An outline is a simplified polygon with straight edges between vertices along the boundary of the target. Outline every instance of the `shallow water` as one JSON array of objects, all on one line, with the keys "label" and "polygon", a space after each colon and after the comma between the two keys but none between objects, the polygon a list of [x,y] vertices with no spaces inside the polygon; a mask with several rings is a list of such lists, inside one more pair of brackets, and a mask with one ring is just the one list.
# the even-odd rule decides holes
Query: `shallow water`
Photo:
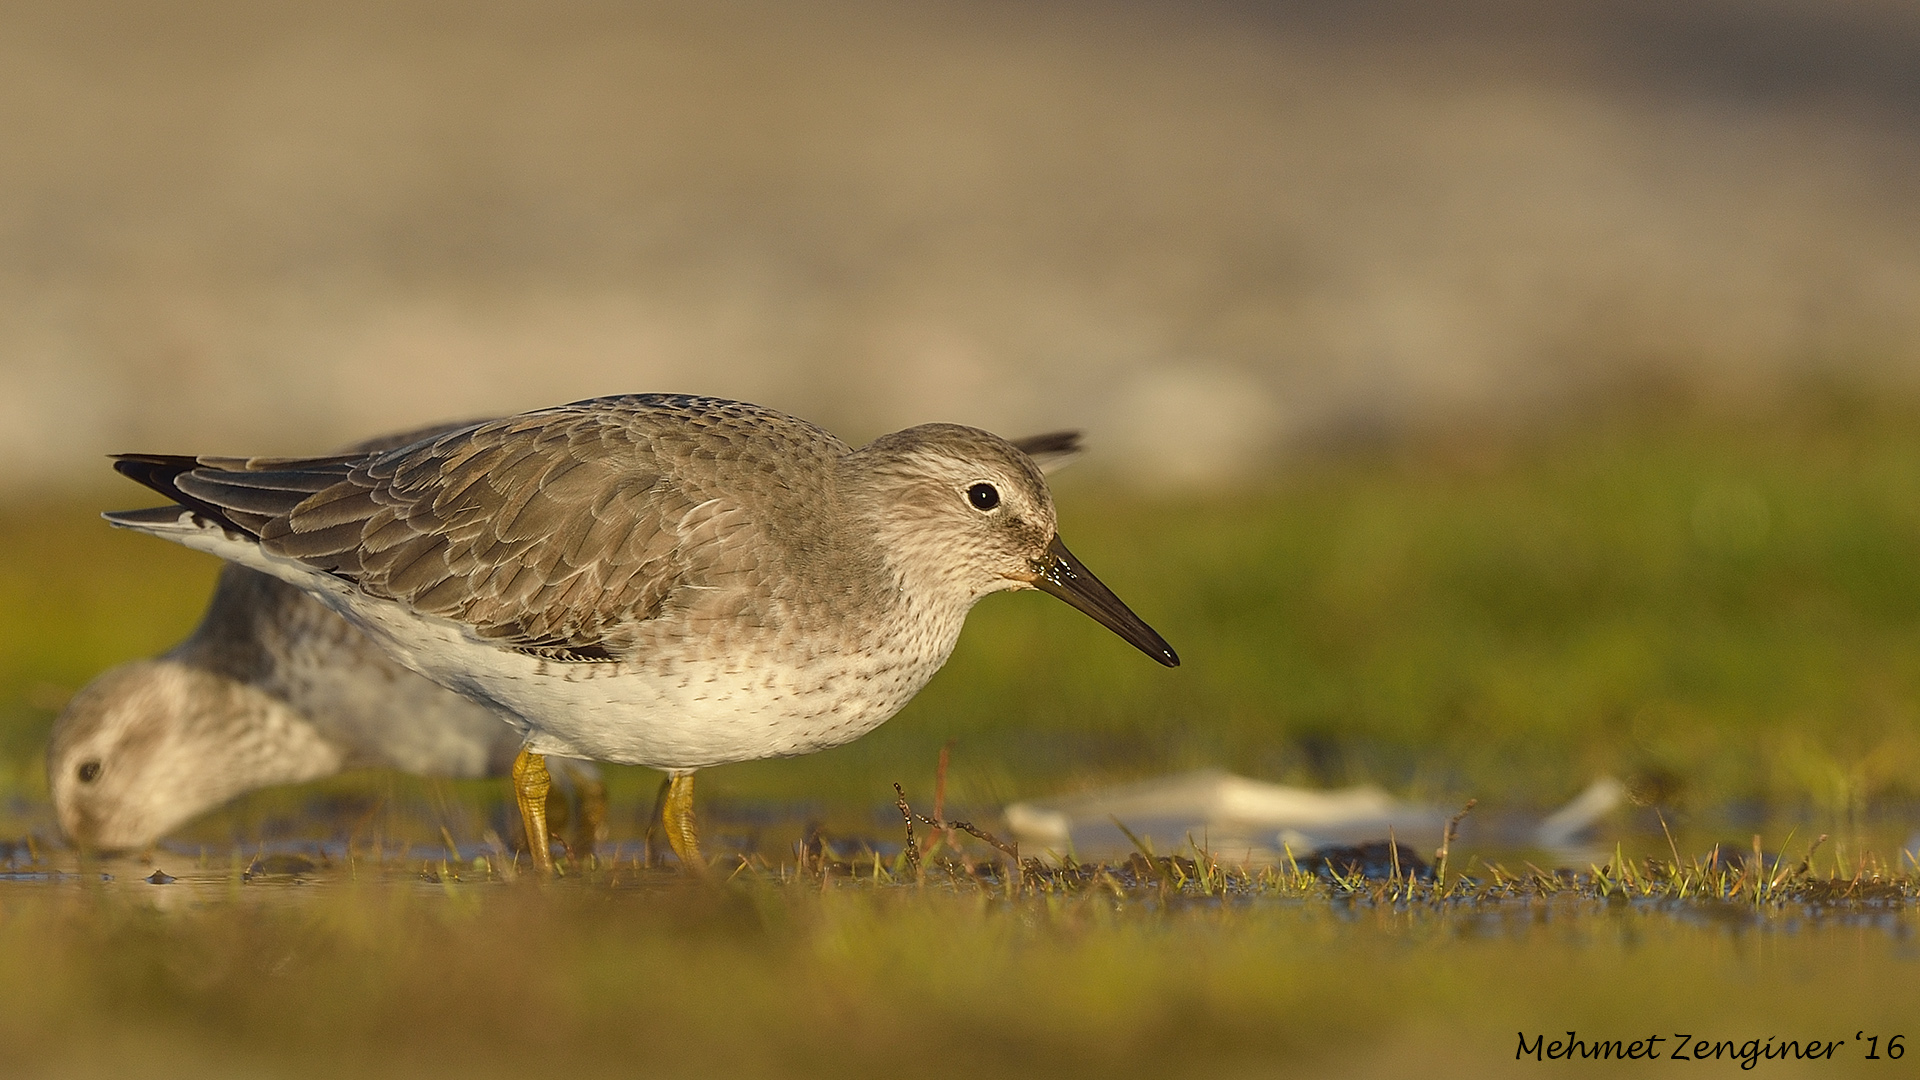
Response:
[{"label": "shallow water", "polygon": [[[1730,807],[1664,821],[1650,812],[1624,811],[1573,848],[1527,849],[1526,814],[1476,810],[1449,851],[1450,890],[1437,895],[1418,867],[1434,858],[1439,836],[1399,835],[1407,880],[1376,859],[1362,877],[1293,879],[1287,867],[1193,846],[1064,876],[1053,857],[1020,888],[991,850],[970,841],[963,866],[937,856],[923,886],[905,865],[898,809],[827,813],[772,801],[712,799],[703,809],[715,884],[646,864],[643,791],[616,798],[608,841],[556,883],[529,882],[508,847],[511,820],[500,785],[345,780],[261,794],[199,821],[146,855],[84,860],[59,844],[45,805],[16,801],[0,819],[0,1044],[24,1076],[248,1076],[609,1073],[638,1075],[1061,1074],[1445,1076],[1534,1075],[1548,1064],[1518,1052],[1573,1031],[1582,1043],[1707,1037],[1725,1052],[1707,1070],[1741,1070],[1743,1046],[1767,1075],[1903,1076],[1890,1040],[1920,1037],[1910,989],[1920,978],[1920,886],[1912,856],[1915,817],[1896,808],[1839,824]],[[1658,866],[1721,866],[1716,886],[1684,894],[1648,876]],[[1614,1076],[1637,1062],[1554,1060],[1553,1070]],[[1800,1052],[1816,1034],[1833,1058],[1766,1058],[1771,1038]],[[1761,872],[1744,870],[1758,834]],[[1200,873],[1211,855],[1225,880]]]}]

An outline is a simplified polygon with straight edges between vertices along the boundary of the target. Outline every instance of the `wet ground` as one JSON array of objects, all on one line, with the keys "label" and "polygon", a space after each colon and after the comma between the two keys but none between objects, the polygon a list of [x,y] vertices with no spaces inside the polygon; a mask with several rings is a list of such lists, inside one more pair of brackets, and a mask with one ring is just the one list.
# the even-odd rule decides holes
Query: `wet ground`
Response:
[{"label": "wet ground", "polygon": [[1110,1075],[1119,1068],[1168,1075],[1272,1075],[1336,1068],[1344,1075],[1533,1075],[1558,1040],[1580,1039],[1574,1075],[1618,1075],[1636,1040],[1669,1061],[1682,1044],[1727,1072],[1752,1062],[1772,1075],[1911,1076],[1892,1053],[1920,1034],[1907,988],[1920,976],[1920,884],[1908,865],[1851,854],[1856,873],[1834,873],[1824,848],[1807,867],[1796,843],[1767,862],[1635,859],[1574,870],[1470,856],[1438,883],[1412,847],[1355,849],[1354,861],[1253,868],[1211,861],[1201,852],[1089,865],[1030,864],[1020,873],[990,850],[885,852],[825,842],[777,857],[721,858],[708,882],[647,863],[643,846],[623,839],[553,883],[536,884],[488,846],[281,841],[215,853],[163,848],[146,857],[93,860],[16,843],[0,872],[0,1038],[21,1075],[261,1076],[549,1073],[796,1075]]}]

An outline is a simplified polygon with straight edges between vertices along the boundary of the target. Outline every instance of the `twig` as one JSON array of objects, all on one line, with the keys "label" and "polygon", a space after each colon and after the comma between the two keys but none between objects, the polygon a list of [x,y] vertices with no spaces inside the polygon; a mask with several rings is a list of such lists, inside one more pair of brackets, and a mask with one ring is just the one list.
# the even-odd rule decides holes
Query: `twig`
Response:
[{"label": "twig", "polygon": [[[1820,834],[1810,847],[1800,869],[1801,873],[1812,874],[1812,862],[1814,855],[1822,844],[1828,839],[1828,834]],[[1916,867],[1920,870],[1920,862],[1916,862]]]},{"label": "twig", "polygon": [[940,820],[912,811],[908,805],[902,787],[896,782],[895,787],[899,797],[897,803],[908,823],[910,844],[911,842],[911,822],[917,820],[931,828],[950,832],[957,830],[984,842],[1006,855],[1012,862],[1013,875],[1024,884],[1024,870],[1020,863],[1017,842],[1010,844],[968,822]]},{"label": "twig", "polygon": [[906,837],[905,850],[909,869],[913,871],[918,879],[921,875],[921,859],[914,833],[914,816],[907,802],[902,785],[895,781],[894,786],[897,796],[896,806],[902,814]]},{"label": "twig", "polygon": [[990,845],[1014,860],[1016,872],[1020,872],[1018,862],[1019,858],[1017,842],[1011,844],[1002,841],[993,835],[967,822],[956,821],[934,822],[922,816],[922,821],[940,828],[964,832]]},{"label": "twig", "polygon": [[1460,821],[1471,812],[1477,804],[1477,799],[1470,798],[1459,812],[1449,818],[1444,829],[1442,843],[1436,853],[1436,867],[1434,880],[1436,885],[1444,885],[1451,843],[1455,839]]}]

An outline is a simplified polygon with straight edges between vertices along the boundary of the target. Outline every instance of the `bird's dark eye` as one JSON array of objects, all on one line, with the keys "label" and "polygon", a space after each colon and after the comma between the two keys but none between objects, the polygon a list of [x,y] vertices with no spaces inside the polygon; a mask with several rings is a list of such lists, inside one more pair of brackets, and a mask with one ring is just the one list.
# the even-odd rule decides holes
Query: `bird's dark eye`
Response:
[{"label": "bird's dark eye", "polygon": [[977,483],[969,488],[967,492],[969,501],[974,508],[983,511],[990,511],[1000,504],[1000,494],[993,485],[986,483]]},{"label": "bird's dark eye", "polygon": [[89,783],[96,779],[101,770],[101,763],[97,761],[88,761],[79,765],[77,771],[78,779],[84,783]]}]

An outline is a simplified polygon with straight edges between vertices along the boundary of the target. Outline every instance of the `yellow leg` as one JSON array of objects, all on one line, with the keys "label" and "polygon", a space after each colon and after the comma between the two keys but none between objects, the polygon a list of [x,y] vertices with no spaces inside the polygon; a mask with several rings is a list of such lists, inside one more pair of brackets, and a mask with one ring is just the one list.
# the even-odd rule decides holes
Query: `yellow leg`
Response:
[{"label": "yellow leg", "polygon": [[560,839],[570,864],[583,864],[593,856],[599,843],[606,839],[607,794],[604,782],[588,768],[581,768],[578,763],[562,759],[557,772],[549,765],[549,774],[562,782],[551,785],[546,801],[546,821],[550,839]]},{"label": "yellow leg", "polygon": [[[556,782],[551,784],[545,802],[545,818],[550,840],[559,840],[571,855],[571,839],[567,838],[570,826],[576,825],[574,813],[575,809],[570,800],[571,789],[564,783]],[[550,778],[561,779],[565,776],[556,777],[554,768],[549,764],[548,771]]]},{"label": "yellow leg", "polygon": [[672,783],[672,776],[664,776],[657,790],[656,798],[648,817],[644,838],[648,869],[659,867],[664,862],[657,842],[662,830],[664,812]]},{"label": "yellow leg", "polygon": [[554,873],[546,815],[546,803],[551,783],[544,756],[523,748],[515,759],[511,773],[522,817],[529,851],[536,870],[543,877],[552,877]]},{"label": "yellow leg", "polygon": [[574,788],[577,799],[577,809],[573,819],[571,854],[578,860],[584,861],[594,855],[598,843],[605,839],[607,800],[605,783],[597,778],[585,777],[575,774]]},{"label": "yellow leg", "polygon": [[693,810],[693,773],[688,771],[671,773],[663,814],[663,822],[668,841],[685,868],[692,873],[705,874],[707,865],[698,848]]}]

